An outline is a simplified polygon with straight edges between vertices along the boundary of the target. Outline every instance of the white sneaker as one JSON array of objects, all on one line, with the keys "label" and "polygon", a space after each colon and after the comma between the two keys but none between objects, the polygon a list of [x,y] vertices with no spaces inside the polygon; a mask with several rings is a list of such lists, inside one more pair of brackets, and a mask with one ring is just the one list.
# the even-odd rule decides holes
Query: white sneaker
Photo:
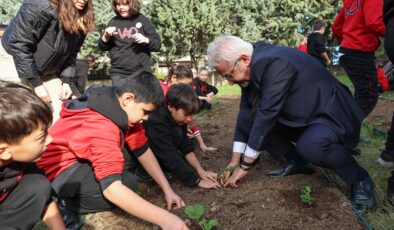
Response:
[{"label": "white sneaker", "polygon": [[377,159],[377,162],[381,165],[385,167],[389,167],[394,165],[394,162],[390,161],[386,161],[380,157]]}]

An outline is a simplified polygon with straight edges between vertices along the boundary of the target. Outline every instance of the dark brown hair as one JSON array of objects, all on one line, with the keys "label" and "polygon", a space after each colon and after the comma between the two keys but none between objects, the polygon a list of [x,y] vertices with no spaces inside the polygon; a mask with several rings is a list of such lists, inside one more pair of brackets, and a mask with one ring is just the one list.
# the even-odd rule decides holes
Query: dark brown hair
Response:
[{"label": "dark brown hair", "polygon": [[191,69],[192,68],[187,67],[184,65],[173,65],[169,70],[166,81],[170,81],[172,76],[175,75],[177,79],[177,80],[181,80],[186,78],[189,79],[193,79],[193,73]]},{"label": "dark brown hair", "polygon": [[141,4],[139,0],[112,0],[112,8],[116,13],[118,15],[120,14],[117,12],[116,5],[124,3],[129,5],[129,9],[130,15],[134,15],[140,12],[141,8]]},{"label": "dark brown hair", "polygon": [[95,30],[96,23],[96,19],[93,6],[92,0],[88,0],[83,9],[81,10],[76,9],[72,0],[49,0],[53,5],[57,7],[59,21],[61,25],[65,28],[65,30],[72,34],[78,34],[83,32],[83,34],[87,34]]},{"label": "dark brown hair", "polygon": [[37,129],[39,125],[43,125],[46,131],[52,122],[52,112],[49,106],[41,99],[29,88],[23,85],[11,82],[0,80],[0,125],[1,129],[0,136],[0,143],[17,144],[25,137],[29,135]]},{"label": "dark brown hair", "polygon": [[176,109],[184,109],[187,114],[192,115],[190,114],[195,114],[198,112],[199,108],[199,101],[197,96],[193,88],[189,85],[180,83],[181,84],[176,84],[171,86],[168,91],[165,97],[165,101],[166,105],[168,105],[172,106]]},{"label": "dark brown hair", "polygon": [[314,20],[312,27],[313,31],[316,31],[321,29],[322,28],[327,26],[327,24],[322,20],[316,20],[315,22]]}]

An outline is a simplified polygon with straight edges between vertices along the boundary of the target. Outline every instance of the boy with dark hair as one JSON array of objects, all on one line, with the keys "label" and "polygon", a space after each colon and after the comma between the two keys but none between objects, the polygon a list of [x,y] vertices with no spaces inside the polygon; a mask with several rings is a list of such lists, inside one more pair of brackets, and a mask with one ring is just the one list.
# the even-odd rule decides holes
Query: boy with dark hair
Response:
[{"label": "boy with dark hair", "polygon": [[369,1],[358,1],[355,5],[353,0],[343,0],[343,6],[336,17],[332,26],[332,30],[340,45],[339,52],[340,57],[339,60],[341,65],[354,85],[355,91],[354,95],[356,103],[360,106],[363,111],[363,118],[372,112],[377,103],[379,94],[378,89],[377,72],[375,64],[375,52],[380,45],[379,37],[384,37],[385,30],[385,26],[382,18],[383,0]]},{"label": "boy with dark hair", "polygon": [[208,70],[206,67],[202,67],[199,71],[199,77],[194,79],[195,91],[197,95],[200,102],[200,107],[199,111],[206,109],[208,110],[212,108],[212,104],[211,103],[213,96],[217,94],[218,93],[218,89],[214,86],[211,85],[207,83],[208,77]]},{"label": "boy with dark hair", "polygon": [[157,158],[163,170],[167,171],[179,179],[188,186],[192,187],[197,185],[202,188],[219,188],[220,186],[217,181],[217,174],[212,172],[206,171],[201,165],[194,153],[194,146],[192,141],[187,137],[187,125],[193,117],[191,115],[197,113],[199,105],[198,99],[192,87],[183,83],[172,85],[169,89],[165,97],[165,106],[152,113],[149,120],[144,123],[149,141],[149,145]]},{"label": "boy with dark hair", "polygon": [[32,229],[36,223],[41,219],[51,229],[65,229],[62,218],[56,204],[51,198],[51,187],[49,182],[43,173],[34,163],[39,159],[43,150],[51,141],[51,137],[48,135],[47,130],[52,121],[52,114],[51,110],[46,103],[39,98],[31,89],[19,84],[4,81],[0,81],[0,128],[1,126],[0,138],[0,228],[11,229]]},{"label": "boy with dark hair", "polygon": [[125,143],[143,166],[164,191],[168,209],[175,203],[178,208],[185,205],[181,198],[173,191],[160,168],[152,152],[148,147],[141,121],[147,119],[150,113],[162,104],[163,96],[159,81],[150,73],[144,72],[128,78],[125,84],[120,87],[98,87],[87,90],[83,96],[63,104],[60,120],[53,125],[49,131],[53,139],[39,162],[39,166],[43,168],[67,211],[80,214],[96,212],[108,210],[116,206],[130,214],[160,226],[163,229],[187,229],[186,225],[176,216],[148,202],[136,194],[137,184],[136,177],[130,173],[127,167],[131,156],[124,149]]},{"label": "boy with dark hair", "polygon": [[326,67],[330,65],[331,61],[328,56],[326,50],[326,42],[323,36],[325,32],[326,26],[327,26],[325,22],[321,20],[315,20],[312,27],[313,31],[308,37],[307,42],[307,53],[315,58]]}]

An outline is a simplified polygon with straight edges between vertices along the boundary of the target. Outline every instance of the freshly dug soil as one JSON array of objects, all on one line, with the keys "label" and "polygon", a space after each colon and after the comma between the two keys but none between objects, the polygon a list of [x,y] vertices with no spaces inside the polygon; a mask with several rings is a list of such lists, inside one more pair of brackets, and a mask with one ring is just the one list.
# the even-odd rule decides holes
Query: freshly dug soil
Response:
[{"label": "freshly dug soil", "polygon": [[[283,178],[270,178],[265,176],[267,171],[279,168],[280,164],[271,159],[268,154],[264,153],[258,164],[251,170],[238,188],[227,188],[215,190],[206,190],[198,188],[189,188],[174,180],[170,181],[174,191],[180,195],[187,204],[202,204],[205,209],[205,219],[215,218],[219,223],[218,229],[273,229],[277,230],[284,229],[364,229],[353,212],[348,201],[340,191],[332,187],[317,167],[315,175],[296,175]],[[208,146],[219,147],[218,151],[209,153],[204,158],[197,150],[197,155],[206,169],[219,173],[224,170],[231,156],[232,148],[232,141],[239,102],[239,98],[220,98],[218,102],[210,112],[198,118],[197,122],[201,129],[204,140]],[[132,217],[120,210],[116,209],[112,211],[93,214],[87,216],[87,224],[83,229],[158,229],[158,227]],[[141,196],[160,207],[166,207],[163,194],[157,185],[143,184],[141,188]],[[312,186],[313,190],[312,195],[315,199],[314,203],[310,206],[303,204],[300,199],[300,187],[306,184]],[[174,211],[174,213],[186,221],[191,229],[200,229],[198,225],[187,219],[183,209]]]}]

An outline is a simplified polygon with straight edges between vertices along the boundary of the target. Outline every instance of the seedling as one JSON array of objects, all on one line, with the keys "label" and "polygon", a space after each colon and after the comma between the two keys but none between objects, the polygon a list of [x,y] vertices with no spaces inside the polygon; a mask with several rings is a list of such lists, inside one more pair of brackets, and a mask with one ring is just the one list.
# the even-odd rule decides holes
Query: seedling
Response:
[{"label": "seedling", "polygon": [[301,187],[300,196],[301,202],[310,206],[312,205],[315,199],[311,194],[312,190],[312,186],[308,185],[302,185]]},{"label": "seedling", "polygon": [[235,166],[229,166],[219,175],[218,180],[221,185],[224,185],[227,181],[232,173],[237,167]]},{"label": "seedling", "polygon": [[214,227],[218,225],[218,223],[216,219],[206,220],[203,216],[205,212],[204,207],[200,204],[195,204],[193,205],[189,205],[185,208],[185,212],[188,217],[193,220],[204,230],[210,230]]}]

